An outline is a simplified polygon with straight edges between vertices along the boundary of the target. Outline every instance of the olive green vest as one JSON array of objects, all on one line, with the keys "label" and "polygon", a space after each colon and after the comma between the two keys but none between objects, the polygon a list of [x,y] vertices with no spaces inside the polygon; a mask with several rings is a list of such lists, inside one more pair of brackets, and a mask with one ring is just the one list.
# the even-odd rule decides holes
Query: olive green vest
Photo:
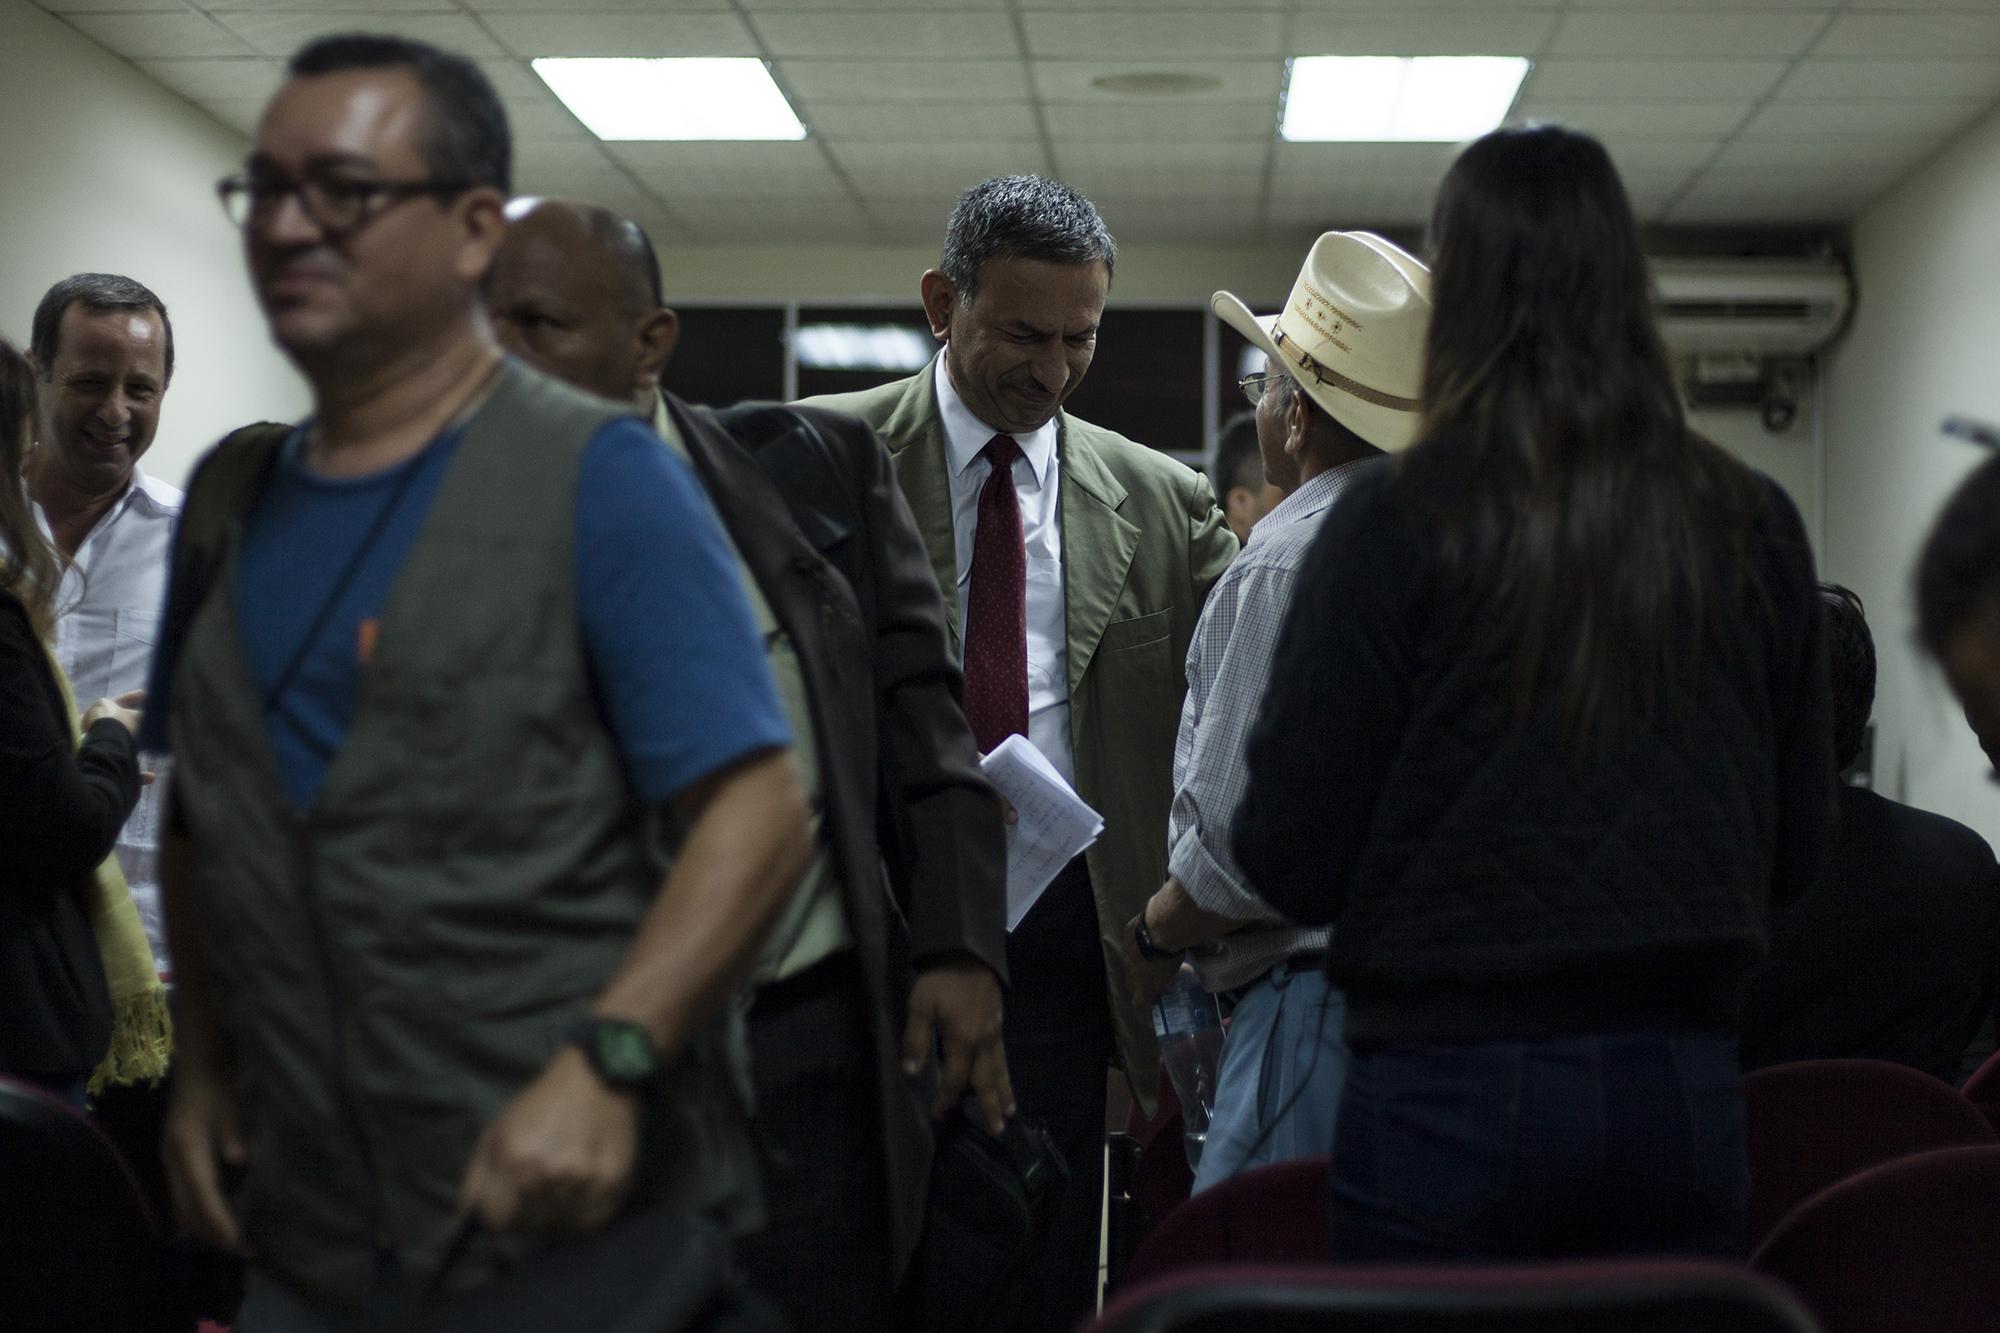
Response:
[{"label": "olive green vest", "polygon": [[[392,1248],[414,1280],[428,1281],[452,1230],[460,1181],[478,1134],[546,1065],[618,967],[665,876],[653,814],[632,799],[617,748],[594,703],[578,629],[574,567],[577,476],[588,440],[602,423],[626,412],[512,364],[469,424],[384,609],[349,731],[312,807],[299,813],[286,798],[235,623],[236,521],[214,586],[190,624],[177,669],[170,722],[178,796],[195,836],[197,922],[218,981],[250,1157],[237,1207],[256,1262],[319,1302],[351,1309],[368,1289],[380,1247]],[[755,1222],[757,1173],[744,1115],[739,1010],[679,1056],[647,1112],[637,1201],[673,1196],[743,1226]],[[451,1272],[453,1290],[481,1282],[522,1247],[483,1240]],[[198,475],[188,513],[204,502]]]}]

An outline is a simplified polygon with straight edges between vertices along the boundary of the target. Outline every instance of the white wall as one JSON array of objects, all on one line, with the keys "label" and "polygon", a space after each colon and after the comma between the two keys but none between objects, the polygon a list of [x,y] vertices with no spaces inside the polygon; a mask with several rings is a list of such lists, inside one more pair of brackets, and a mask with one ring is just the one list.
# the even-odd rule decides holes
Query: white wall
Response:
[{"label": "white wall", "polygon": [[230,428],[259,418],[293,420],[307,402],[303,386],[271,344],[245,278],[237,238],[214,197],[213,183],[241,163],[243,138],[23,0],[0,0],[0,222],[0,332],[25,351],[34,306],[51,283],[78,270],[120,271],[158,292],[173,316],[177,369],[163,405],[160,431],[143,466],[177,484],[198,454]]},{"label": "white wall", "polygon": [[1796,506],[1817,552],[1824,549],[1824,532],[1819,491],[1820,442],[1817,437],[1818,419],[1809,393],[1803,397],[1793,423],[1779,434],[1766,431],[1757,408],[1708,409],[1689,413],[1689,425],[1749,465],[1771,477],[1786,492]]},{"label": "white wall", "polygon": [[[938,247],[932,246],[668,246],[660,254],[668,300],[694,303],[706,300],[868,302],[879,300],[901,301],[916,309],[921,273],[939,263]],[[1211,292],[1222,288],[1274,308],[1289,292],[1309,248],[1305,245],[1201,246],[1135,244],[1121,247],[1111,297],[1112,303],[1172,303],[1206,305]],[[938,230],[940,243],[951,200],[939,199]],[[1115,234],[1117,217],[1106,217]]]},{"label": "white wall", "polygon": [[1985,780],[1987,765],[1935,668],[1913,649],[1912,575],[1916,553],[1943,499],[1981,458],[1981,450],[1940,436],[1939,423],[1954,412],[2000,423],[2000,136],[2000,111],[1976,125],[1865,213],[1855,229],[1855,256],[1859,299],[1855,324],[1827,361],[1825,383],[1827,535],[1823,565],[1827,576],[1855,588],[1867,605],[1879,653],[1875,785],[1885,793],[1961,820],[2000,845],[2000,792]]}]

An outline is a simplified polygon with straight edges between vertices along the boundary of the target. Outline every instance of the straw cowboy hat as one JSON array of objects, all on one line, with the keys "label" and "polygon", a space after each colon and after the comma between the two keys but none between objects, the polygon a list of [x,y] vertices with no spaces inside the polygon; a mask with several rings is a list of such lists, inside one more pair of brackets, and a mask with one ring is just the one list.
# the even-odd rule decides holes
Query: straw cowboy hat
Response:
[{"label": "straw cowboy hat", "polygon": [[1431,310],[1429,272],[1421,262],[1380,237],[1367,232],[1327,232],[1315,242],[1280,314],[1259,318],[1238,297],[1224,290],[1212,294],[1211,308],[1224,321],[1283,367],[1319,407],[1369,443],[1388,452],[1411,445],[1419,422],[1419,393],[1426,329]]}]

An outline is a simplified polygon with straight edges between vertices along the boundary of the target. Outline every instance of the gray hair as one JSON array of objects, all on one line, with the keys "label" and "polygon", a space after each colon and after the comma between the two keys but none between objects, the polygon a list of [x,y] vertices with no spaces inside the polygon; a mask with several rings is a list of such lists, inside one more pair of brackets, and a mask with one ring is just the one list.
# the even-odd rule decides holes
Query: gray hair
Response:
[{"label": "gray hair", "polygon": [[952,208],[939,267],[965,301],[976,296],[984,263],[993,258],[1020,258],[1075,265],[1103,262],[1109,275],[1115,267],[1116,244],[1092,203],[1069,185],[1032,175],[1014,175],[988,179],[966,191]]},{"label": "gray hair", "polygon": [[108,273],[80,273],[58,281],[44,294],[32,318],[30,348],[32,358],[43,379],[51,375],[58,349],[62,318],[70,306],[79,304],[92,313],[127,310],[157,312],[163,327],[164,374],[170,381],[174,366],[174,345],[172,325],[163,302],[153,291],[130,277]]}]

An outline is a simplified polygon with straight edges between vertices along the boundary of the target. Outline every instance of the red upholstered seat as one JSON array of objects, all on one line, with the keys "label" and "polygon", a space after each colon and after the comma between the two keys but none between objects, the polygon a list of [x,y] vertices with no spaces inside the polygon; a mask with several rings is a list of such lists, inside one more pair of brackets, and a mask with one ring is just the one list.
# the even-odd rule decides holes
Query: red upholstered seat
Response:
[{"label": "red upholstered seat", "polygon": [[1963,1085],[1960,1093],[1986,1117],[1990,1125],[2000,1132],[2000,1051],[1995,1051]]},{"label": "red upholstered seat", "polygon": [[1817,1326],[1795,1299],[1778,1285],[1734,1266],[1679,1260],[1625,1260],[1513,1266],[1449,1267],[1419,1266],[1247,1265],[1190,1269],[1128,1290],[1109,1303],[1089,1333],[1301,1333],[1306,1330],[1339,1330],[1343,1333],[1703,1333],[1817,1333]]},{"label": "red upholstered seat", "polygon": [[1200,1265],[1245,1262],[1323,1261],[1328,1252],[1328,1157],[1320,1156],[1255,1169],[1232,1177],[1192,1197],[1167,1214],[1133,1258],[1124,1275],[1130,1283]]},{"label": "red upholstered seat", "polygon": [[1832,1186],[1794,1211],[1765,1242],[1753,1259],[1753,1267],[1792,1286],[1830,1333],[1988,1333],[2000,1325],[2000,1144],[1932,1151],[1877,1166]]},{"label": "red upholstered seat", "polygon": [[137,1328],[157,1313],[163,1299],[162,1238],[139,1187],[118,1151],[89,1118],[36,1086],[0,1076],[0,1325],[9,1328],[75,1328],[112,1333]]},{"label": "red upholstered seat", "polygon": [[1796,1206],[1830,1186],[1865,1169],[1917,1152],[1995,1142],[1995,1129],[1957,1090],[1922,1072],[1901,1065],[1869,1060],[1824,1060],[1772,1066],[1745,1076],[1746,1134],[1751,1183],[1747,1241],[1753,1251]]}]

